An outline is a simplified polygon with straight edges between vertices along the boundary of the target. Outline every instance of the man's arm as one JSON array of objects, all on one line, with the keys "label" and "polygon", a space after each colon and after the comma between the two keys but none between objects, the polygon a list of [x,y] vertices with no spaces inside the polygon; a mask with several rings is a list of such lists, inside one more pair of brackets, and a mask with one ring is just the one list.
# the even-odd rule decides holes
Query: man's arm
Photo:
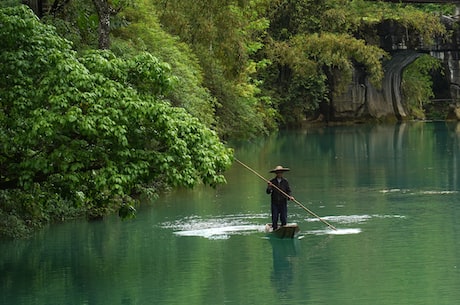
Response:
[{"label": "man's arm", "polygon": [[270,180],[267,185],[266,193],[268,194],[272,193],[273,189],[272,187],[273,185]]}]

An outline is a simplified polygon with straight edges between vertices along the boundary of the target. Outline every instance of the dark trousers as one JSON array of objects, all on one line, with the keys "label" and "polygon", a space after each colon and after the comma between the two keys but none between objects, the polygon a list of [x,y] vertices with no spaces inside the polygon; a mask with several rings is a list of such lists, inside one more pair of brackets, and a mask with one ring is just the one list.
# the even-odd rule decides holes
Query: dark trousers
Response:
[{"label": "dark trousers", "polygon": [[283,203],[277,204],[278,203],[273,203],[271,204],[272,222],[272,226],[273,230],[277,229],[278,225],[278,219],[282,220],[280,221],[282,226],[286,225],[287,221],[287,203]]}]

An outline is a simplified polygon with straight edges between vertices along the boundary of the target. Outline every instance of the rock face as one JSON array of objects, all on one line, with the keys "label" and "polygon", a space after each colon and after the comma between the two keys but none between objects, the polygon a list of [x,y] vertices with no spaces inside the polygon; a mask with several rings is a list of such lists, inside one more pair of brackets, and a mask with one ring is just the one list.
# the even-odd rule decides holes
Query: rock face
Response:
[{"label": "rock face", "polygon": [[368,91],[371,92],[368,96],[376,99],[375,101],[370,98],[368,99],[369,105],[369,112],[371,116],[376,118],[387,117],[393,117],[393,116],[399,120],[404,120],[408,114],[402,100],[401,91],[401,85],[402,73],[405,67],[407,66],[417,59],[422,54],[415,52],[403,51],[393,55],[393,56],[389,61],[384,63],[384,68],[385,72],[381,90],[378,90],[369,84],[368,87]]},{"label": "rock face", "polygon": [[448,101],[451,109],[450,117],[460,119],[460,32],[457,28],[459,23],[451,18],[443,17],[443,21],[448,29],[452,29],[454,33],[449,41],[440,40],[434,46],[411,46],[407,41],[414,41],[413,38],[403,37],[408,34],[393,24],[382,25],[378,32],[382,34],[381,47],[391,54],[391,59],[383,63],[385,73],[380,90],[371,85],[365,73],[359,67],[355,67],[352,81],[348,88],[347,92],[340,96],[333,97],[331,104],[331,119],[336,121],[370,119],[391,120],[397,120],[401,121],[407,119],[408,113],[401,95],[401,79],[403,70],[420,56],[427,53],[441,60],[445,69],[444,75],[438,75],[444,78],[439,82],[450,84],[450,88],[442,90],[450,92],[442,92],[444,102]]},{"label": "rock face", "polygon": [[380,89],[375,88],[368,80],[363,71],[356,69],[354,70],[353,79],[346,93],[334,99],[332,104],[334,120],[344,120],[368,118],[383,119],[391,119],[404,120],[408,115],[401,97],[401,78],[403,69],[423,54],[412,51],[402,51],[394,54],[390,60],[384,63],[385,75]]}]

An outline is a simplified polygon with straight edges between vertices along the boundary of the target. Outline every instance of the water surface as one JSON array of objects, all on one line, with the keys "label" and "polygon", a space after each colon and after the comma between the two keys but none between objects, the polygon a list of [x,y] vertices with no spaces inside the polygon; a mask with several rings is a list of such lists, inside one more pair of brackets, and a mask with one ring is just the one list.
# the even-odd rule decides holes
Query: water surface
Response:
[{"label": "water surface", "polygon": [[214,189],[199,186],[193,190],[180,190],[164,196],[151,205],[141,207],[136,220],[123,222],[114,216],[100,222],[77,221],[48,227],[27,240],[1,242],[0,247],[0,304],[10,305],[31,304],[92,304],[96,305],[135,304],[346,304],[354,305],[383,304],[457,304],[460,297],[460,243],[458,219],[460,215],[460,183],[459,179],[460,129],[458,125],[447,123],[409,123],[392,125],[313,128],[301,131],[287,131],[249,143],[235,145],[236,157],[269,179],[269,169],[281,164],[292,169],[286,175],[297,200],[339,229],[334,231],[292,203],[289,207],[289,222],[297,222],[302,230],[298,240],[270,240],[263,233],[265,223],[269,222],[269,197],[265,193],[265,182],[237,163],[225,174],[229,183]]}]

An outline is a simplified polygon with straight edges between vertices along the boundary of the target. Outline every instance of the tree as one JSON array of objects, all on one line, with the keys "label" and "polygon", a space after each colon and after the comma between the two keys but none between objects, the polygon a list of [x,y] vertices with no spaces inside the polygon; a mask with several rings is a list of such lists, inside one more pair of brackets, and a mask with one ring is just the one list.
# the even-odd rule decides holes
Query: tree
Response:
[{"label": "tree", "polygon": [[172,84],[169,66],[159,61],[149,53],[143,53],[131,58],[119,58],[109,51],[90,51],[80,57],[72,50],[69,42],[56,35],[54,28],[41,24],[26,6],[0,10],[0,69],[4,76],[0,80],[0,192],[0,219],[2,210],[8,214],[17,211],[42,215],[50,204],[61,204],[65,201],[67,206],[81,207],[93,216],[99,216],[132,200],[132,195],[142,190],[157,193],[159,185],[191,187],[200,182],[210,185],[225,182],[223,172],[231,163],[231,151],[222,144],[216,134],[180,108],[175,108],[160,100],[161,96]]},{"label": "tree", "polygon": [[249,1],[228,0],[224,1],[213,0],[204,2],[172,0],[154,0],[155,5],[160,21],[168,32],[179,37],[184,42],[190,46],[198,58],[204,73],[204,84],[219,103],[216,109],[218,132],[225,137],[249,137],[264,133],[276,127],[274,120],[274,114],[271,108],[269,98],[261,94],[260,85],[256,77],[256,71],[266,64],[265,58],[256,58],[255,54],[263,45],[263,36],[268,26],[268,20],[264,17],[263,13],[269,1],[265,0]]},{"label": "tree", "polygon": [[121,56],[128,54],[135,54],[140,51],[146,51],[152,53],[162,61],[167,62],[171,67],[173,73],[179,85],[173,87],[164,94],[164,98],[168,100],[172,105],[186,109],[192,115],[199,118],[201,122],[208,126],[216,126],[215,109],[217,104],[216,100],[210,93],[203,83],[203,72],[199,62],[191,47],[165,31],[158,19],[156,11],[149,0],[138,0],[135,7],[128,7],[119,13],[119,17],[126,21],[127,25],[116,29],[112,31],[112,50]]},{"label": "tree", "polygon": [[308,115],[327,114],[335,95],[342,93],[351,79],[353,69],[357,66],[362,67],[373,84],[379,87],[383,75],[382,60],[391,49],[385,49],[377,32],[380,25],[390,22],[400,25],[407,32],[405,44],[414,47],[419,46],[422,42],[428,44],[436,37],[443,35],[445,31],[437,16],[410,5],[363,1],[327,0],[314,1],[298,0],[279,0],[273,2],[267,13],[270,23],[267,40],[262,51],[273,64],[259,74],[264,85],[263,92],[270,92],[274,106],[281,114],[284,124],[298,125]]},{"label": "tree", "polygon": [[426,105],[430,103],[430,99],[434,97],[434,94],[432,89],[433,83],[431,76],[432,73],[437,70],[441,70],[441,61],[426,54],[418,58],[403,71],[401,86],[401,92],[410,116],[416,119],[426,119],[424,111]]},{"label": "tree", "polygon": [[117,14],[125,7],[130,3],[130,0],[92,0],[99,18],[99,25],[98,29],[99,37],[99,49],[110,49],[110,23],[111,17]]}]

